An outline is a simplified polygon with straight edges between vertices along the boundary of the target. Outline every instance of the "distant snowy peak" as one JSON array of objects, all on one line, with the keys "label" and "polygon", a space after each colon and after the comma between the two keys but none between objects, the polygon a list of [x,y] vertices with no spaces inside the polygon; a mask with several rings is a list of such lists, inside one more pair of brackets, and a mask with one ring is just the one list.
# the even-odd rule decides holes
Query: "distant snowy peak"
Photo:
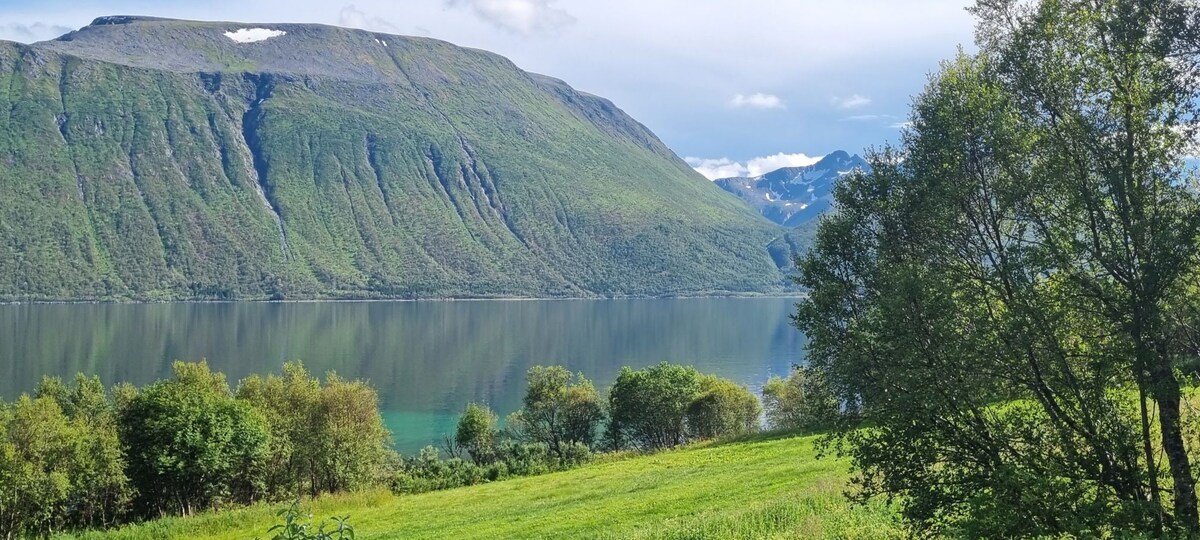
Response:
[{"label": "distant snowy peak", "polygon": [[714,183],[748,203],[766,217],[777,223],[792,227],[800,225],[818,216],[832,206],[832,190],[837,180],[857,169],[869,171],[870,165],[859,156],[838,150],[825,156],[815,164],[799,167],[786,167],[755,177],[742,177],[718,179]]}]

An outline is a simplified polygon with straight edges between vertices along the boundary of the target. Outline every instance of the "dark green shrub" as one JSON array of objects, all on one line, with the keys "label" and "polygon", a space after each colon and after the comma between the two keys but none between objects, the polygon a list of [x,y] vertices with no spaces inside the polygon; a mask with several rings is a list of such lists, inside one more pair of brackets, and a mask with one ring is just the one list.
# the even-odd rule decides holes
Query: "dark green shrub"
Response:
[{"label": "dark green shrub", "polygon": [[641,370],[623,368],[609,393],[609,412],[610,418],[606,433],[607,443],[614,449],[630,448],[650,450],[674,447],[687,441],[687,433],[685,417],[688,408],[700,389],[700,374],[693,367],[668,364],[664,362]]},{"label": "dark green shrub", "polygon": [[156,382],[131,399],[120,413],[120,437],[128,459],[128,474],[138,493],[138,508],[145,515],[164,513],[190,514],[224,502],[250,503],[264,492],[269,433],[266,419],[248,403],[234,398],[222,374],[210,372],[205,362],[195,364],[176,362],[172,379]]},{"label": "dark green shrub", "polygon": [[599,427],[604,418],[603,405],[600,397],[592,383],[581,374],[573,375],[563,366],[534,366],[526,374],[527,388],[523,401],[523,408],[508,419],[509,433],[520,442],[545,444],[560,458],[564,457],[565,447],[578,443],[589,447],[594,446]]},{"label": "dark green shrub", "polygon": [[441,459],[437,448],[430,446],[425,448],[416,456],[404,460],[403,468],[393,476],[391,488],[394,493],[418,493],[477,484],[487,480],[500,478],[499,471],[489,474],[488,469],[459,458]]}]

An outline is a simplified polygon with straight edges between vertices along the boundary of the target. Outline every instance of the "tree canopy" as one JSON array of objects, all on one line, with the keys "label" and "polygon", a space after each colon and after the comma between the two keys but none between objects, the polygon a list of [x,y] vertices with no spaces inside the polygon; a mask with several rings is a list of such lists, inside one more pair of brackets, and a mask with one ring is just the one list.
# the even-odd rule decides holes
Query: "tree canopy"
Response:
[{"label": "tree canopy", "polygon": [[1194,335],[1198,301],[1200,209],[1193,173],[1182,160],[1195,147],[1200,48],[1200,12],[1194,2],[1179,0],[980,0],[975,7],[979,53],[948,60],[915,102],[910,125],[899,147],[873,151],[870,172],[851,175],[835,189],[837,212],[822,220],[812,251],[798,262],[802,284],[812,292],[797,310],[796,324],[809,335],[810,362],[827,380],[844,408],[863,421],[835,433],[853,456],[860,496],[900,496],[904,516],[916,530],[1011,536],[1066,533],[1088,536],[1115,529],[1199,533],[1193,472],[1178,367],[1197,352],[1180,336]]}]

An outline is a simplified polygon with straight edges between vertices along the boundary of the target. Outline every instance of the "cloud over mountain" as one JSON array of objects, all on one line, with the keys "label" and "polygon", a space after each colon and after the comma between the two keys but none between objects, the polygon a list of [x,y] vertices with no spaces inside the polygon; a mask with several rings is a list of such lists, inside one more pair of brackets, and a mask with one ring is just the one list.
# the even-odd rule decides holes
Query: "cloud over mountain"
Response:
[{"label": "cloud over mountain", "polygon": [[553,6],[554,0],[447,0],[447,5],[453,7],[470,7],[478,17],[498,27],[517,34],[530,35],[555,31],[576,22],[576,18],[566,11]]},{"label": "cloud over mountain", "polygon": [[812,156],[802,153],[781,153],[753,158],[743,163],[737,162],[727,158],[706,158],[688,157],[684,160],[698,172],[710,180],[715,180],[720,178],[758,176],[784,167],[801,167],[811,165],[821,160],[823,156]]}]

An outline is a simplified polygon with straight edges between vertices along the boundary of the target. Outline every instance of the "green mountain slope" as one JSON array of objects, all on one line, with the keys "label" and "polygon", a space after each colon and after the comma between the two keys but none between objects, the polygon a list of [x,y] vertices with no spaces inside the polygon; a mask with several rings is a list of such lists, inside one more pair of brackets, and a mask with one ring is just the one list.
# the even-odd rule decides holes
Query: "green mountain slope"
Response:
[{"label": "green mountain slope", "polygon": [[[606,100],[573,90],[563,82],[524,72],[503,57],[438,41],[314,25],[254,25],[109,16],[57,40],[30,45],[0,43],[0,145],[0,299],[106,299],[550,296],[613,296],[775,291],[784,281],[766,246],[783,232],[692,171],[650,132]],[[257,27],[285,33],[260,41],[240,44],[225,33]]]}]

